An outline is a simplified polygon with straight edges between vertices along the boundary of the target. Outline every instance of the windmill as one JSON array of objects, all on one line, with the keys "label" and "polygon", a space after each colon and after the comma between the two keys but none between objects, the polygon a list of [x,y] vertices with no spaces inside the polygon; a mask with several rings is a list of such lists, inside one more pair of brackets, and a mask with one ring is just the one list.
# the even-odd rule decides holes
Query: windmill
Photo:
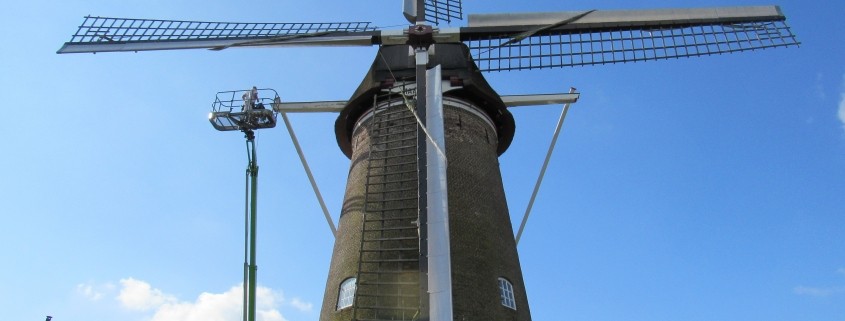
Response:
[{"label": "windmill", "polygon": [[502,98],[490,87],[478,71],[504,71],[668,59],[798,45],[778,6],[697,9],[594,11],[524,14],[470,15],[466,27],[441,29],[430,25],[461,18],[461,2],[456,0],[432,1],[406,1],[405,17],[413,24],[404,30],[380,30],[362,22],[296,24],[230,23],[87,17],[77,32],[58,53],[157,50],[203,48],[218,50],[237,47],[379,45],[379,51],[366,78],[347,102],[279,103],[272,107],[281,114],[307,109],[340,112],[335,128],[339,146],[352,163],[320,320],[410,320],[499,319],[530,320],[529,308],[496,159],[509,146],[516,127],[507,106],[540,103],[572,103],[578,98],[576,93]]}]

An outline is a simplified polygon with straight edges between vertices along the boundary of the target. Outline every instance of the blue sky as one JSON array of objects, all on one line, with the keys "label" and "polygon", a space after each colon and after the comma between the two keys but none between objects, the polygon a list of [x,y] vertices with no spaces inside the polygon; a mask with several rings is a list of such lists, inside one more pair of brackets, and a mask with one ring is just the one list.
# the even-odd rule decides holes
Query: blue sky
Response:
[{"label": "blue sky", "polygon": [[[539,320],[845,320],[845,72],[844,2],[783,0],[779,3],[803,46],[711,57],[487,75],[500,94],[563,92],[577,86],[583,97],[572,107],[519,249],[533,319]],[[56,321],[109,320],[238,320],[243,251],[243,191],[246,157],[242,134],[217,132],[205,120],[216,92],[257,86],[275,88],[286,101],[342,100],[351,96],[374,57],[374,48],[193,50],[161,52],[55,55],[86,15],[194,20],[280,22],[364,20],[383,26],[403,25],[398,1],[36,1],[4,3],[0,82],[6,113],[0,129],[0,299],[2,320],[40,320],[51,314]],[[260,321],[317,320],[334,242],[285,129],[278,128],[258,133],[260,170],[259,245]],[[500,158],[513,222],[521,220],[561,106],[516,108],[517,134],[511,149]],[[297,114],[290,117],[332,214],[337,220],[349,163],[336,146],[332,130],[335,114]],[[756,5],[760,2],[733,0],[624,2],[620,1],[467,1],[464,12],[539,11]]]}]

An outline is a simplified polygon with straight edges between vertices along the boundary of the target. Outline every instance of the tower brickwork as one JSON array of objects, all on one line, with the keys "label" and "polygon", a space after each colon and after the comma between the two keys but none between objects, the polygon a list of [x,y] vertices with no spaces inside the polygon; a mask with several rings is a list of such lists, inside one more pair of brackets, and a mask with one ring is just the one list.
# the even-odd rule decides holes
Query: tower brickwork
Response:
[{"label": "tower brickwork", "polygon": [[[444,102],[446,143],[448,166],[447,171],[453,290],[453,312],[455,320],[479,320],[530,321],[530,313],[498,163],[498,135],[495,123],[479,108],[467,101],[448,97]],[[321,314],[320,321],[347,321],[353,319],[353,307],[337,310],[341,282],[349,278],[356,277],[359,264],[368,157],[370,150],[370,131],[364,120],[372,116],[364,115],[354,128],[351,138],[351,164],[347,186]],[[512,284],[516,309],[502,305],[498,279],[502,277]]]}]

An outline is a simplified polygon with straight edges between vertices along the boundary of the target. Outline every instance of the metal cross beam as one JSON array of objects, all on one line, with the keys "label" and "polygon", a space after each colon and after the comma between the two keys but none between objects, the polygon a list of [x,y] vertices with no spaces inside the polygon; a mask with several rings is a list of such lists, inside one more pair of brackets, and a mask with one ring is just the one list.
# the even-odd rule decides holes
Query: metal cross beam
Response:
[{"label": "metal cross beam", "polygon": [[[534,106],[573,103],[577,102],[580,94],[576,93],[562,93],[558,94],[545,94],[523,95],[510,95],[500,96],[507,107]],[[273,107],[276,112],[293,113],[335,112],[339,112],[347,105],[347,101],[320,101],[318,102],[283,102],[278,104],[274,104]]]}]

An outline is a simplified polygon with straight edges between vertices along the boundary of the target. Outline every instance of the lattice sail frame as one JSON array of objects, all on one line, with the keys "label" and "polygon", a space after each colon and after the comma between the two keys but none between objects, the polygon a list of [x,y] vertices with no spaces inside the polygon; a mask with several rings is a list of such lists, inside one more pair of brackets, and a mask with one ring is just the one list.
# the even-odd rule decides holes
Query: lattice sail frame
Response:
[{"label": "lattice sail frame", "polygon": [[[709,55],[778,47],[786,47],[800,44],[785,22],[785,17],[778,6],[753,6],[714,8],[548,12],[542,13],[469,15],[468,27],[441,29],[434,36],[437,42],[450,43],[461,42],[466,43],[480,71],[498,71],[609,64]],[[77,31],[58,53],[187,49],[209,49],[218,50],[234,47],[309,46],[362,46],[407,44],[408,38],[406,30],[379,30],[366,22],[299,23],[242,23],[113,18],[88,16]],[[425,14],[435,21],[446,21],[462,15],[460,0],[422,0],[416,4],[425,4]]]},{"label": "lattice sail frame", "polygon": [[190,21],[118,18],[87,16],[69,42],[74,44],[83,43],[116,42],[161,41],[188,40],[225,39],[255,39],[285,36],[301,36],[311,34],[327,32],[359,32],[376,30],[367,22],[298,23],[254,23]]},{"label": "lattice sail frame", "polygon": [[443,22],[451,23],[453,19],[455,20],[459,20],[463,19],[462,4],[460,0],[425,0],[425,17],[426,21],[436,24]]},{"label": "lattice sail frame", "polygon": [[601,10],[531,13],[516,13],[469,15],[469,27],[461,28],[461,40],[467,44],[479,68],[484,71],[496,71],[530,69],[631,62],[718,54],[777,47],[800,45],[785,22],[786,18],[778,6],[748,6],[744,7],[729,7],[673,9],[627,10]]},{"label": "lattice sail frame", "polygon": [[663,26],[651,28],[600,29],[590,30],[557,30],[541,35],[529,37],[517,43],[505,44],[510,38],[489,35],[474,37],[465,40],[476,63],[482,71],[498,71],[549,68],[644,61],[719,54],[769,48],[799,45],[794,35],[784,21],[753,22],[710,25],[689,25]]}]

